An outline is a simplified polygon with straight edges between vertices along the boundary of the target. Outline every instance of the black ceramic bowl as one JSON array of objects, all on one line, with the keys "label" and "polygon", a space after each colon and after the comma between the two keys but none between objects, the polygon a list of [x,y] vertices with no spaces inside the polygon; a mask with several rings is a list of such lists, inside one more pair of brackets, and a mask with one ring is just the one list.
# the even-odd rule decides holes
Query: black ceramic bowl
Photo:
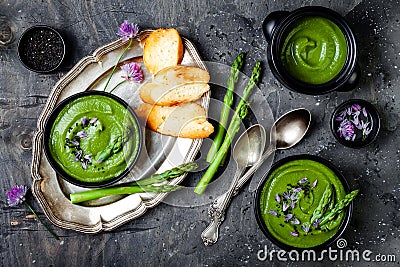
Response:
[{"label": "black ceramic bowl", "polygon": [[314,247],[306,248],[299,248],[287,245],[283,243],[278,240],[271,234],[266,226],[262,217],[260,204],[261,196],[263,188],[269,177],[271,173],[279,167],[286,163],[296,160],[305,159],[315,161],[324,165],[330,169],[334,172],[341,182],[345,190],[346,194],[350,192],[350,188],[348,183],[346,179],[333,164],[323,158],[317,156],[311,155],[304,154],[300,155],[296,155],[284,158],[273,164],[271,168],[264,176],[256,191],[255,202],[254,209],[255,207],[255,214],[257,222],[260,228],[266,237],[273,243],[279,247],[287,251],[293,250],[297,250],[312,249],[316,251],[322,250],[328,247],[338,240],[343,233],[347,227],[350,221],[353,210],[353,204],[352,202],[347,206],[345,215],[335,235],[320,245]]},{"label": "black ceramic bowl", "polygon": [[[330,125],[332,133],[339,143],[351,148],[361,148],[370,144],[377,139],[380,129],[380,117],[377,110],[370,102],[360,99],[351,99],[338,106],[334,111],[331,117],[331,123]],[[364,121],[364,125],[367,125],[365,129],[366,130],[358,129],[357,124],[354,123],[354,115],[357,110],[357,105],[360,107],[358,118],[358,127],[362,126],[361,121]],[[367,116],[364,115],[363,108],[365,108]],[[343,117],[347,118],[347,122],[344,122]],[[364,137],[363,133],[369,133]],[[349,140],[346,140],[346,135],[348,136]],[[346,112],[346,116],[342,115]]]},{"label": "black ceramic bowl", "polygon": [[[110,93],[99,91],[87,91],[78,93],[67,98],[58,104],[46,120],[43,135],[43,145],[45,154],[50,164],[57,174],[66,181],[72,184],[83,187],[91,188],[108,186],[120,180],[127,175],[134,166],[139,158],[142,147],[143,137],[142,129],[136,114],[124,100]],[[120,173],[114,177],[101,182],[84,182],[75,178],[66,172],[54,158],[50,149],[50,141],[53,125],[56,119],[65,106],[73,101],[82,97],[94,95],[104,96],[113,99],[127,109],[132,116],[134,123],[137,127],[138,141],[136,145],[138,146],[136,154],[132,155],[133,159],[129,158],[130,162],[122,173]],[[109,125],[104,125],[104,127],[109,127]]]},{"label": "black ceramic bowl", "polygon": [[[273,74],[278,81],[290,90],[300,93],[312,95],[318,95],[328,93],[334,91],[350,91],[355,87],[359,79],[360,73],[360,69],[357,63],[357,51],[355,37],[349,25],[341,15],[330,9],[324,7],[314,6],[310,6],[297,9],[292,12],[282,11],[271,12],[265,19],[263,23],[263,31],[268,44],[268,50],[267,55],[270,68]],[[282,46],[288,34],[293,28],[296,22],[307,17],[322,17],[328,19],[338,26],[342,32],[346,40],[347,46],[347,56],[344,65],[339,74],[329,81],[322,84],[314,84],[306,83],[295,78],[286,70],[281,60],[281,54]]]},{"label": "black ceramic bowl", "polygon": [[43,25],[37,25],[39,26],[34,26],[24,31],[21,36],[18,43],[18,53],[21,63],[29,70],[40,73],[48,73],[57,69],[61,64],[65,55],[65,43],[60,33],[51,27]]}]

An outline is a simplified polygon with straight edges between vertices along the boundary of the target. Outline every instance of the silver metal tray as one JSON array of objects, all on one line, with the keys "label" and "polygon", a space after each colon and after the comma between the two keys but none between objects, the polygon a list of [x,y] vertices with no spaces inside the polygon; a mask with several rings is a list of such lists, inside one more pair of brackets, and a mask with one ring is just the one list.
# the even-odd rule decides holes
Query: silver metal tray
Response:
[{"label": "silver metal tray", "polygon": [[[42,142],[44,127],[46,119],[57,104],[69,96],[85,90],[102,90],[107,76],[111,71],[122,51],[127,46],[120,39],[96,49],[93,54],[82,59],[63,77],[58,81],[52,89],[44,109],[38,120],[37,127],[33,140],[33,155],[31,169],[31,174],[33,178],[32,192],[40,204],[45,214],[52,223],[59,227],[86,233],[95,233],[103,231],[110,231],[127,222],[136,219],[145,213],[147,209],[155,207],[166,197],[168,193],[156,194],[134,194],[121,198],[111,198],[90,204],[82,205],[71,204],[68,197],[69,193],[87,190],[68,183],[58,177],[49,164],[43,150]],[[144,128],[145,145],[138,162],[128,176],[119,183],[140,179],[154,173],[158,173],[194,159],[201,146],[202,139],[187,139],[162,136]],[[140,33],[140,42],[134,42],[122,60],[123,62],[134,61],[142,65],[146,80],[151,79],[151,75],[144,68],[141,57],[142,53],[142,43],[152,30],[145,30]],[[124,99],[133,109],[137,108],[141,102],[138,92],[138,85],[125,83],[117,88],[112,92]],[[206,69],[194,45],[187,38],[182,38],[185,48],[184,57],[181,64],[195,66]],[[108,91],[121,80],[122,71],[118,67],[106,91]],[[198,102],[207,110],[210,100],[210,94],[208,91]],[[179,184],[186,177],[184,175],[172,180],[169,184]]]}]

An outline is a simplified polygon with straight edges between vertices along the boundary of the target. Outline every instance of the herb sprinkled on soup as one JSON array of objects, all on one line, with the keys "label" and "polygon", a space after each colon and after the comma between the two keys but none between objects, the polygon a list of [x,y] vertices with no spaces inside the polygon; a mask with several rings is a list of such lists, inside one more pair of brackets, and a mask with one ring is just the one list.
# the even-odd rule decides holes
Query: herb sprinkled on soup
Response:
[{"label": "herb sprinkled on soup", "polygon": [[103,182],[114,178],[126,170],[135,159],[140,147],[139,142],[139,128],[134,117],[126,107],[117,101],[104,95],[95,95],[86,95],[73,100],[64,106],[56,117],[51,130],[49,142],[50,152],[57,163],[67,174],[79,181],[87,183],[94,183]]},{"label": "herb sprinkled on soup", "polygon": [[346,205],[341,205],[346,197],[345,190],[340,180],[332,170],[323,164],[312,160],[304,159],[300,159],[288,162],[278,167],[268,176],[267,180],[262,189],[260,200],[260,209],[262,218],[268,230],[273,237],[282,243],[297,248],[311,248],[322,244],[334,236],[337,232],[345,215],[344,208],[354,198],[358,191]]}]

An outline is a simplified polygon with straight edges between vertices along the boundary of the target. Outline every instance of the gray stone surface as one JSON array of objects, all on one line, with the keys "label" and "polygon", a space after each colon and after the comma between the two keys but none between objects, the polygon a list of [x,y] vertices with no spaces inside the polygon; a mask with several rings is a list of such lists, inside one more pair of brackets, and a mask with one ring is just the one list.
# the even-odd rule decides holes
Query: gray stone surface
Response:
[{"label": "gray stone surface", "polygon": [[[400,258],[400,133],[399,129],[400,113],[400,42],[399,1],[305,1],[211,1],[171,0],[149,1],[69,1],[1,0],[0,14],[8,17],[18,39],[23,30],[35,24],[46,24],[59,29],[68,41],[68,56],[60,71],[54,74],[39,74],[28,71],[20,64],[17,54],[17,40],[7,47],[0,46],[0,186],[2,193],[0,215],[0,248],[1,266],[157,266],[161,265],[180,266],[238,266],[243,265],[306,266],[398,266]],[[354,203],[354,212],[350,225],[343,236],[347,241],[347,247],[361,252],[368,249],[373,252],[371,258],[378,254],[394,254],[397,260],[393,263],[331,261],[327,259],[322,263],[284,262],[274,259],[273,263],[257,260],[257,252],[265,246],[272,248],[271,242],[265,238],[255,222],[253,208],[253,193],[246,187],[232,203],[218,243],[212,247],[204,247],[199,235],[208,222],[206,206],[185,208],[162,204],[146,213],[143,217],[122,226],[113,232],[87,235],[52,227],[62,238],[62,243],[54,241],[39,223],[28,216],[29,212],[24,208],[8,208],[4,192],[16,184],[31,184],[30,171],[31,152],[30,140],[35,130],[37,119],[54,84],[77,62],[100,46],[116,39],[115,30],[125,18],[135,22],[143,28],[174,27],[196,44],[204,60],[230,64],[239,51],[248,51],[244,73],[249,74],[255,61],[262,60],[265,66],[260,87],[276,116],[296,107],[304,107],[311,110],[314,120],[312,130],[304,141],[293,149],[275,154],[277,160],[289,155],[305,153],[323,156],[338,166],[354,187],[360,188],[361,193]],[[266,61],[266,44],[260,25],[268,13],[277,10],[292,10],[305,5],[320,5],[332,8],[347,18],[356,33],[362,78],[356,89],[346,93],[333,93],[321,96],[308,96],[290,92],[282,87],[272,75]],[[372,102],[378,109],[382,117],[383,126],[378,140],[368,147],[357,150],[346,148],[336,142],[329,129],[330,114],[337,105],[351,98],[361,98]],[[28,199],[44,218],[35,200],[30,195]],[[199,179],[194,174],[187,179]]]}]

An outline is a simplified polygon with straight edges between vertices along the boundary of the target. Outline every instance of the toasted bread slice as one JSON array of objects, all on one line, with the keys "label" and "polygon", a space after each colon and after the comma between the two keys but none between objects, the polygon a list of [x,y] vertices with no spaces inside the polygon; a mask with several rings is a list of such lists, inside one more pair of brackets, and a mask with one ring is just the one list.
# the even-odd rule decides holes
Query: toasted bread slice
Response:
[{"label": "toasted bread slice", "polygon": [[181,37],[176,29],[172,28],[168,29],[158,29],[153,32],[147,37],[144,45],[143,54],[143,60],[146,67],[148,71],[152,74],[156,73],[162,69],[170,66],[174,66],[178,64],[182,61],[183,57],[184,49]]},{"label": "toasted bread slice", "polygon": [[206,110],[196,103],[190,102],[175,106],[161,106],[144,103],[140,105],[140,107],[136,111],[139,116],[147,121],[147,127],[156,132],[166,135],[187,138],[207,138],[214,130],[213,126],[206,120]]},{"label": "toasted bread slice", "polygon": [[173,66],[165,68],[159,71],[154,77],[153,82],[157,83],[161,83],[169,87],[174,87],[177,85],[192,83],[208,83],[210,79],[210,75],[207,71],[197,67],[190,66],[176,65],[178,66]]},{"label": "toasted bread slice", "polygon": [[154,104],[164,106],[170,106],[188,102],[194,101],[200,98],[206,92],[210,90],[210,86],[205,83],[194,83],[188,84],[178,85],[172,88],[167,87],[163,84],[155,83],[145,83],[140,89],[140,96],[143,101],[150,104]]}]

